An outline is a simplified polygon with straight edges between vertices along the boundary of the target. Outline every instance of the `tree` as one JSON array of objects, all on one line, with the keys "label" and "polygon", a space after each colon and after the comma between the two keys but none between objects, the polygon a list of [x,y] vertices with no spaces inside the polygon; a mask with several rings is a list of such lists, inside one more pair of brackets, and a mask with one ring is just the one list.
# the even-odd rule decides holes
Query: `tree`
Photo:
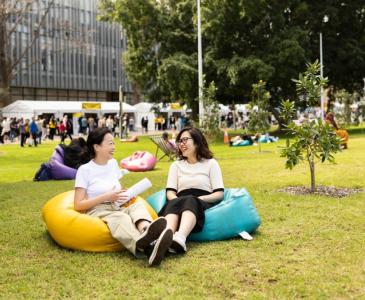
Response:
[{"label": "tree", "polygon": [[[41,29],[43,27],[50,9],[54,4],[53,0],[47,4],[42,1],[22,0],[17,1],[1,1],[0,4],[0,84],[0,108],[10,104],[10,85],[12,80],[19,70],[19,66],[26,56],[27,54],[34,45],[35,41],[39,38]],[[19,26],[26,26],[28,19],[34,15],[38,19],[29,31],[30,39],[30,43],[22,47],[19,52],[13,50],[15,46],[12,42],[12,38],[17,32]],[[27,62],[27,67],[36,62]]]},{"label": "tree", "polygon": [[[282,100],[281,105],[280,117],[284,123],[285,126],[289,125],[292,121],[294,117],[296,112],[295,108],[295,104],[294,102],[289,100],[290,99],[285,99],[287,100]],[[289,137],[287,135],[286,140],[286,147],[289,147],[290,143]]]},{"label": "tree", "polygon": [[[279,119],[278,108],[282,99],[295,99],[297,108],[306,104],[297,100],[295,87],[291,83],[291,78],[296,78],[305,65],[305,61],[314,61],[319,55],[319,32],[323,33],[325,54],[324,59],[325,72],[331,79],[331,83],[336,87],[346,88],[351,92],[360,89],[362,77],[365,72],[365,36],[364,32],[365,16],[364,12],[365,6],[363,0],[343,1],[320,0],[295,1],[291,0],[275,1],[262,0],[254,1],[204,0],[201,5],[204,70],[206,82],[215,82],[217,89],[217,99],[224,104],[249,102],[252,84],[262,80],[267,82],[267,88],[270,92],[269,110]],[[124,61],[130,78],[137,81],[143,92],[153,99],[161,100],[178,97],[183,99],[195,110],[197,103],[198,86],[197,81],[197,55],[196,12],[195,1],[187,0],[102,0],[103,16],[107,19],[121,22],[126,29],[130,46]],[[324,15],[329,16],[330,21],[324,25],[322,21]]]},{"label": "tree", "polygon": [[265,85],[266,87],[266,83],[261,80],[257,83],[252,85],[252,101],[250,102],[251,110],[248,126],[248,131],[256,135],[259,148],[259,152],[261,152],[261,144],[260,140],[261,134],[266,132],[270,127],[270,122],[269,120],[270,114],[268,111],[269,102],[270,98],[270,93],[266,90]]},{"label": "tree", "polygon": [[[286,157],[286,168],[291,169],[303,160],[307,161],[310,169],[311,181],[311,192],[316,191],[315,164],[318,158],[322,163],[327,160],[334,163],[334,154],[340,150],[340,140],[329,124],[320,120],[318,121],[311,121],[297,126],[293,121],[287,126],[287,130],[290,135],[294,136],[293,143],[288,142],[281,152],[281,157]],[[307,69],[304,74],[300,74],[298,80],[293,80],[296,84],[296,89],[298,93],[306,102],[309,106],[317,104],[320,97],[320,89],[326,84],[327,79],[322,77],[318,74],[320,66],[318,62],[307,65]],[[288,116],[293,105],[283,104],[282,109],[282,114]]]},{"label": "tree", "polygon": [[194,3],[188,0],[182,1],[123,0],[117,1],[104,0],[100,2],[101,20],[117,21],[122,24],[126,31],[128,40],[128,48],[123,58],[124,63],[130,80],[137,82],[142,92],[152,101],[168,101],[172,99],[182,99],[192,108],[195,114],[197,110],[197,99],[198,93],[197,86],[198,75],[197,70],[196,35],[194,21]]},{"label": "tree", "polygon": [[206,56],[207,74],[207,80],[216,80],[218,89],[218,98],[227,104],[233,99],[240,102],[249,102],[252,84],[262,80],[266,81],[271,94],[270,105],[271,110],[276,107],[280,98],[293,98],[295,90],[290,83],[290,78],[296,77],[305,64],[305,51],[308,41],[305,31],[289,22],[287,9],[290,5],[290,1],[253,1],[227,1],[213,0],[208,2],[206,12],[204,16],[205,22],[204,35],[207,40]]}]

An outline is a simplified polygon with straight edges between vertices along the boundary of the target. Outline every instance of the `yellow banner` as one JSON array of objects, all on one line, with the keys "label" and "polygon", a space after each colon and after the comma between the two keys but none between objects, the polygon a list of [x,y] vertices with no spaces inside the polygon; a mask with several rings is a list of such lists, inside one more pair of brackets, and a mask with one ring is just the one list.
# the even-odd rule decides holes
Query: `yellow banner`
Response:
[{"label": "yellow banner", "polygon": [[180,103],[171,103],[171,109],[181,109],[181,107]]},{"label": "yellow banner", "polygon": [[100,110],[101,108],[101,103],[93,102],[86,102],[82,103],[82,109],[89,110]]}]

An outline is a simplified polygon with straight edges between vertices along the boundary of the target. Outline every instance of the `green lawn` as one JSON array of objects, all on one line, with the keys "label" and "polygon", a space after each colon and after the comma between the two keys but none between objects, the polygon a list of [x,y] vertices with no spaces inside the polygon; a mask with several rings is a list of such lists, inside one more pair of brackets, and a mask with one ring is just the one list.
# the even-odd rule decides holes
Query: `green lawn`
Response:
[{"label": "green lawn", "polygon": [[[211,147],[221,166],[226,187],[246,187],[251,194],[263,222],[251,243],[238,239],[208,243],[189,243],[187,255],[167,258],[159,268],[148,268],[146,260],[137,260],[125,251],[118,253],[90,253],[66,250],[57,246],[49,236],[41,217],[41,209],[47,200],[59,193],[73,189],[73,181],[32,182],[32,177],[42,161],[48,160],[56,144],[43,144],[37,148],[21,148],[17,145],[0,145],[0,298],[6,299],[33,298],[94,298],[108,299],[113,298],[158,299],[162,298],[185,299],[219,298],[278,299],[288,298],[329,299],[365,298],[365,192],[341,199],[328,198],[319,196],[295,196],[276,192],[279,188],[291,185],[309,185],[309,173],[306,165],[300,165],[291,171],[284,168],[284,160],[278,156],[280,143],[262,145],[266,153],[258,154],[257,147],[230,148],[220,143]],[[339,153],[336,157],[337,164],[317,165],[318,184],[345,187],[364,187],[365,179],[365,135],[357,134],[350,139],[349,150]],[[145,173],[132,173],[122,179],[127,186],[146,176],[151,180],[154,186],[144,197],[164,187],[170,162],[162,161],[157,164],[156,170]],[[140,142],[131,144],[117,144],[117,160],[129,155],[135,150],[147,150],[154,153],[154,145],[146,138],[141,138]]]}]

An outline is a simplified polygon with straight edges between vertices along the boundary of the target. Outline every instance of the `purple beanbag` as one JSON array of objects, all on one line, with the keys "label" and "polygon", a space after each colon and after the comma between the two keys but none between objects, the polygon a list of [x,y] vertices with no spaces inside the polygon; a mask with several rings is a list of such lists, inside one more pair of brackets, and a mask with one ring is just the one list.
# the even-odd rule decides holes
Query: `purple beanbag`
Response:
[{"label": "purple beanbag", "polygon": [[51,170],[51,173],[52,179],[58,180],[69,179],[75,179],[77,171],[77,169],[71,168],[65,165],[64,164],[64,151],[61,146],[57,146],[51,157],[49,162]]}]

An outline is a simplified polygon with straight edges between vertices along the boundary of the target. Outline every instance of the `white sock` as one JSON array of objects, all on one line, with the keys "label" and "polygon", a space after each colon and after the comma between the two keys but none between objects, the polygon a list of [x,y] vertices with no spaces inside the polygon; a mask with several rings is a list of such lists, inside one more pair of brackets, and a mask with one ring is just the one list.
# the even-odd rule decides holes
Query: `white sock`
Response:
[{"label": "white sock", "polygon": [[176,232],[175,233],[176,237],[177,236],[185,242],[186,242],[186,238],[185,235],[178,231]]}]

